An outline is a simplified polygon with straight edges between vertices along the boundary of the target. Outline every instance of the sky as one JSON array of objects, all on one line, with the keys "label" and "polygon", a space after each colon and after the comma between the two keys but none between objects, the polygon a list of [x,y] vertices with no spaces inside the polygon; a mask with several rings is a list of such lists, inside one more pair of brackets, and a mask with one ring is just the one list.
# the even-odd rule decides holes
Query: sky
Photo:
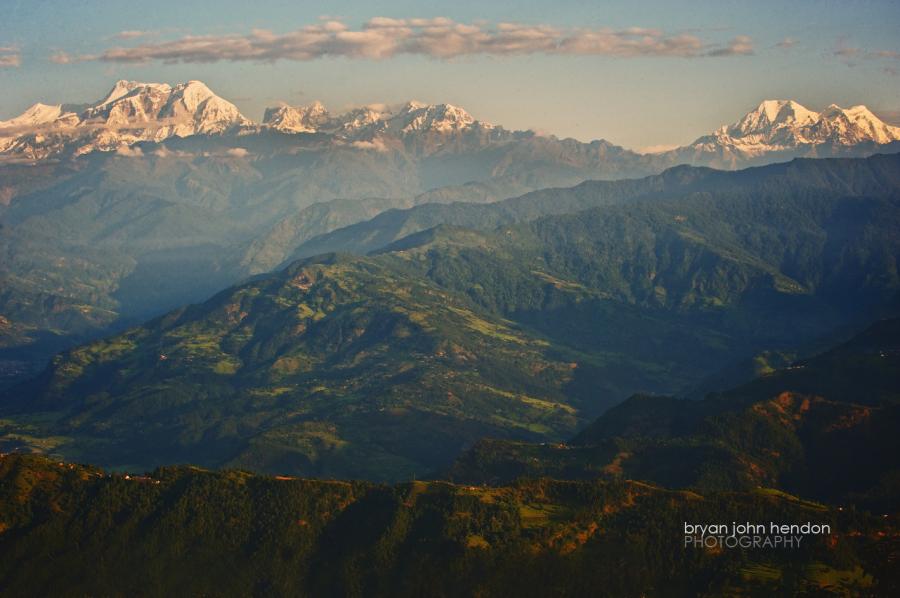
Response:
[{"label": "sky", "polygon": [[176,83],[198,78],[253,120],[260,120],[265,107],[285,102],[294,105],[320,100],[333,111],[374,103],[391,104],[412,100],[460,105],[478,119],[513,129],[527,129],[587,141],[601,138],[632,149],[651,150],[685,144],[723,124],[734,122],[764,99],[793,99],[816,111],[832,103],[844,106],[864,104],[887,121],[900,124],[900,3],[893,1],[706,1],[458,0],[451,2],[331,0],[327,2],[276,0],[158,0],[146,3],[100,0],[0,0],[0,120],[16,116],[34,103],[82,103],[100,100],[118,79]]}]

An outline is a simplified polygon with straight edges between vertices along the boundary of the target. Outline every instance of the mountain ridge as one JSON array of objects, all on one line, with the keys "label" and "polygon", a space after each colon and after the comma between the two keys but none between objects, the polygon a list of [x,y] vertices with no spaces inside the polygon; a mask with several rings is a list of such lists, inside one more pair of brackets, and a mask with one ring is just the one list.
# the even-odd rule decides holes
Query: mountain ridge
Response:
[{"label": "mountain ridge", "polygon": [[[468,139],[466,144],[478,146],[508,142],[525,135],[537,135],[532,131],[512,131],[474,118],[465,109],[446,103],[431,104],[409,101],[394,109],[375,104],[333,114],[319,101],[303,106],[280,105],[267,108],[259,124],[243,116],[234,105],[216,95],[202,82],[194,80],[175,85],[119,80],[102,100],[84,107],[36,103],[20,115],[0,123],[0,156],[8,159],[37,160],[66,155],[77,156],[96,151],[122,151],[138,142],[157,142],[174,137],[231,134],[239,136],[267,132],[327,136],[335,145],[345,144],[361,150],[386,151],[407,147],[426,153],[445,152],[448,139]],[[834,155],[856,146],[883,146],[900,141],[900,128],[886,124],[861,104],[844,109],[834,104],[817,113],[792,100],[765,100],[735,123],[723,126],[689,144],[662,153],[635,154],[655,164],[657,169],[679,163],[702,164],[730,168],[755,162],[770,155],[779,159],[792,156]]]}]

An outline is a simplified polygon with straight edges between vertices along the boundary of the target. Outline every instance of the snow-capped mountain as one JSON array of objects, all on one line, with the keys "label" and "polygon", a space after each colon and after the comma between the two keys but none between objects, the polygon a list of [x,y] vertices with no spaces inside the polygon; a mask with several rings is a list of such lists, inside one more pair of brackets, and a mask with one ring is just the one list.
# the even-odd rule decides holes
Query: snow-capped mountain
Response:
[{"label": "snow-capped mountain", "polygon": [[74,108],[64,105],[36,104],[17,117],[0,123],[0,157],[19,160],[36,160],[61,155],[78,156],[94,151],[110,151],[121,150],[141,141],[159,142],[174,137],[188,137],[196,135],[251,134],[270,130],[286,133],[321,133],[331,137],[335,144],[369,148],[441,146],[444,140],[473,132],[478,139],[495,137],[502,129],[476,120],[463,109],[449,104],[427,104],[411,101],[396,109],[368,106],[333,115],[319,101],[303,107],[283,105],[266,109],[262,124],[255,124],[243,116],[235,106],[215,94],[201,81],[191,81],[173,86],[163,83],[145,83],[123,80],[116,83],[103,99],[93,104]]},{"label": "snow-capped mountain", "polygon": [[291,133],[309,133],[316,132],[328,122],[330,118],[328,111],[321,102],[317,101],[307,106],[294,107],[287,105],[283,105],[276,107],[267,108],[264,114],[263,124],[275,130]]},{"label": "snow-capped mountain", "polygon": [[376,151],[398,150],[421,157],[450,153],[466,153],[496,143],[513,139],[518,134],[476,119],[462,108],[448,104],[429,104],[411,101],[397,107],[387,107],[383,105],[370,105],[338,114],[329,113],[319,101],[306,106],[281,106],[267,109],[260,129],[290,134],[303,133],[316,133],[324,136],[335,147],[347,146],[357,149]]},{"label": "snow-capped mountain", "polygon": [[[161,142],[171,138],[218,135],[226,146],[235,143],[265,152],[309,145],[323,151],[331,147],[378,151],[397,150],[416,157],[468,154],[496,144],[519,141],[528,146],[521,158],[539,165],[544,157],[553,161],[558,152],[540,141],[578,146],[585,155],[592,155],[594,145],[542,136],[532,132],[515,132],[477,120],[462,108],[449,104],[428,104],[412,101],[395,108],[375,104],[333,115],[320,101],[304,106],[281,105],[267,109],[261,124],[251,122],[232,104],[218,96],[200,81],[190,81],[173,86],[163,83],[142,83],[118,81],[101,101],[85,106],[35,104],[18,117],[0,122],[0,159],[33,161],[56,156],[77,156],[96,151],[123,151],[137,142]],[[730,169],[799,157],[860,156],[882,150],[888,144],[900,148],[900,127],[888,126],[863,105],[846,109],[833,105],[818,113],[790,100],[766,100],[739,120],[698,139],[694,143],[670,151],[644,156],[619,148],[633,167],[628,172],[658,172],[666,167],[683,163]],[[286,137],[274,145],[266,132],[284,133]],[[239,143],[230,138],[235,135],[243,136]],[[312,138],[306,137],[294,134],[317,134]]]},{"label": "snow-capped mountain", "polygon": [[821,142],[841,143],[846,145],[870,141],[880,144],[884,144],[900,140],[900,127],[888,125],[875,116],[866,106],[860,105],[845,109],[833,104],[821,112],[819,121],[811,127],[811,138]]},{"label": "snow-capped mountain", "polygon": [[679,153],[692,152],[698,156],[705,154],[738,161],[788,153],[792,155],[816,155],[816,151],[825,146],[830,149],[854,146],[861,144],[887,144],[900,140],[900,128],[886,124],[864,106],[860,105],[845,109],[833,104],[820,113],[808,109],[793,100],[766,100],[734,124],[721,127],[710,135],[701,137],[692,144],[674,151]]},{"label": "snow-capped mountain", "polygon": [[[28,109],[21,115],[7,121],[0,121],[0,127],[6,129],[35,127],[50,124],[64,116],[62,105],[48,105],[40,103],[36,103]],[[73,117],[75,113],[65,113],[66,117]],[[74,125],[74,120],[70,123]],[[68,118],[66,120],[73,120]]]},{"label": "snow-capped mountain", "polygon": [[395,110],[379,106],[367,106],[332,116],[319,101],[306,106],[291,107],[286,105],[267,109],[263,121],[264,127],[288,133],[319,132],[336,135],[341,138],[353,140],[378,135],[389,135],[399,137],[422,132],[445,133],[459,132],[477,128],[494,129],[493,125],[476,120],[463,109],[449,104],[427,104],[411,101]]},{"label": "snow-capped mountain", "polygon": [[110,151],[130,146],[139,141],[160,141],[172,137],[220,134],[251,124],[234,105],[219,97],[200,81],[191,81],[173,86],[162,83],[143,83],[123,80],[118,82],[103,99],[79,111],[70,111],[63,105],[36,104],[17,117],[0,123],[0,153],[10,157],[34,160],[61,154],[81,155],[95,150]]}]

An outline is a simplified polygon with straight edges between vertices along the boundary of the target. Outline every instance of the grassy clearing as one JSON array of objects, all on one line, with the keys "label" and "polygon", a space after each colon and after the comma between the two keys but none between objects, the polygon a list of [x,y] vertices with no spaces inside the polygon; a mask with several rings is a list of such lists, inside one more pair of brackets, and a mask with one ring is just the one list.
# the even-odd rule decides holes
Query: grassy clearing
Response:
[{"label": "grassy clearing", "polygon": [[519,515],[524,528],[533,528],[544,527],[556,522],[560,522],[565,521],[572,516],[572,511],[564,506],[547,503],[527,503],[519,506]]}]

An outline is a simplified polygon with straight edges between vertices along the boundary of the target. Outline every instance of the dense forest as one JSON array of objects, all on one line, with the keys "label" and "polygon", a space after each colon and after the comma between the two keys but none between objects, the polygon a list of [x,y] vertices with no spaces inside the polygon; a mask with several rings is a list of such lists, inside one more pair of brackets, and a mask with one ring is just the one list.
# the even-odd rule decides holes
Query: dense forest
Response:
[{"label": "dense forest", "polygon": [[[0,460],[0,585],[9,596],[131,595],[340,596],[523,596],[646,595],[697,596],[786,594],[892,595],[900,588],[896,563],[897,529],[893,518],[809,502],[775,490],[762,489],[746,492],[702,492],[666,489],[642,482],[525,480],[503,487],[453,485],[445,482],[410,482],[392,486],[260,476],[240,471],[211,472],[190,467],[165,467],[143,476],[128,476],[34,456],[5,455]],[[728,522],[736,521],[830,524],[835,533],[829,536],[808,535],[795,549],[712,550],[684,546],[683,522]]]}]

